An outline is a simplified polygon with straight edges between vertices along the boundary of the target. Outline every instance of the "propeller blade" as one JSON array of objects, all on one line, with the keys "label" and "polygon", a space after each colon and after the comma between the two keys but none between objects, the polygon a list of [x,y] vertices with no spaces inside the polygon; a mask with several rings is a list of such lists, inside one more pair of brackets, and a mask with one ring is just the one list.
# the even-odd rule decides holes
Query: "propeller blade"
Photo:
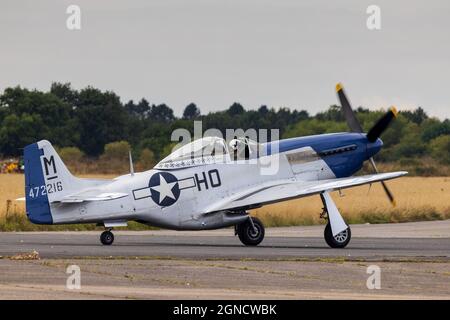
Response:
[{"label": "propeller blade", "polygon": [[393,196],[393,195],[389,189],[384,181],[381,181],[382,186],[391,203],[393,207],[396,207],[396,202]]},{"label": "propeller blade", "polygon": [[[349,101],[346,96],[345,92],[341,83],[336,84],[336,91],[347,123],[352,132],[356,132],[361,133],[363,132],[361,125],[357,119]],[[388,113],[381,118],[368,132],[367,137],[370,142],[375,142],[379,137],[386,129],[392,120],[396,117],[398,113],[395,107],[391,107]],[[396,203],[392,193],[391,192],[384,181],[380,181],[384,190],[392,205],[395,207]],[[369,160],[375,172],[379,173],[377,167],[373,158],[371,157]]]},{"label": "propeller blade", "polygon": [[[382,186],[393,207],[397,206],[396,205],[396,202],[393,195],[389,189],[384,181],[381,181]],[[369,160],[373,168],[376,173],[380,173],[379,172],[375,163],[374,159],[371,157]]]},{"label": "propeller blade", "polygon": [[390,110],[371,128],[367,134],[367,137],[370,142],[375,142],[380,136],[387,128],[392,120],[397,117],[398,111],[393,105]]},{"label": "propeller blade", "polygon": [[339,100],[341,104],[342,110],[347,123],[352,132],[357,132],[362,134],[363,130],[353,111],[349,101],[347,98],[342,85],[343,84],[339,83],[336,86],[336,90]]}]

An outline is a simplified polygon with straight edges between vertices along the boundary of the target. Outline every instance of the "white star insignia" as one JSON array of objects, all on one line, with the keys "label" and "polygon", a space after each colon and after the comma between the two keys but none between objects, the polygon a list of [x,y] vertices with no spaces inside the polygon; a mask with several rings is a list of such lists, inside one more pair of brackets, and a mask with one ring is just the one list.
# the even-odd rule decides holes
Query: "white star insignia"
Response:
[{"label": "white star insignia", "polygon": [[155,186],[150,188],[153,189],[159,192],[159,203],[162,203],[165,199],[167,197],[171,198],[175,200],[176,200],[176,198],[173,193],[172,190],[177,181],[170,183],[166,183],[168,182],[164,179],[163,175],[160,175],[160,182],[159,186]]}]

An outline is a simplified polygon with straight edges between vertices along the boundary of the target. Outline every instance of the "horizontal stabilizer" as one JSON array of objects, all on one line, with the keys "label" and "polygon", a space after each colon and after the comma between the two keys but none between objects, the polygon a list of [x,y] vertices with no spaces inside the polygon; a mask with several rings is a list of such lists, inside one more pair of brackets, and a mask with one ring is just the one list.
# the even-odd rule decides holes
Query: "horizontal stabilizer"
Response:
[{"label": "horizontal stabilizer", "polygon": [[75,194],[69,195],[68,195],[57,201],[54,202],[67,203],[78,203],[90,201],[105,201],[117,199],[122,198],[128,196],[128,194],[126,193],[100,193],[90,190],[92,191],[87,191]]}]

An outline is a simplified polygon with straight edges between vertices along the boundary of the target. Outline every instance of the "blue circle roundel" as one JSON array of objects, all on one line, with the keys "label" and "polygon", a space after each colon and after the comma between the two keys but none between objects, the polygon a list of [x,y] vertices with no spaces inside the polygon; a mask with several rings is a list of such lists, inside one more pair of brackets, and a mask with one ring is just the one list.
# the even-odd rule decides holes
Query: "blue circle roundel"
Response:
[{"label": "blue circle roundel", "polygon": [[176,177],[172,174],[167,172],[159,172],[152,175],[149,182],[149,187],[151,191],[151,197],[154,202],[159,205],[164,207],[166,206],[170,206],[175,203],[178,199],[180,195],[180,191],[178,181]]}]

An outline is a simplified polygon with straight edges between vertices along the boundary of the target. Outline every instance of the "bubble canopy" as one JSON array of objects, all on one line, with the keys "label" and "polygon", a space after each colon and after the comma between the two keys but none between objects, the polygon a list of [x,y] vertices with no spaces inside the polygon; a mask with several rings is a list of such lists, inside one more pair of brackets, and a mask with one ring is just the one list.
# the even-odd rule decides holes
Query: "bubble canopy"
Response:
[{"label": "bubble canopy", "polygon": [[215,137],[204,137],[185,145],[177,149],[168,156],[159,162],[155,167],[158,169],[173,169],[210,163],[224,162],[229,159],[227,146],[225,141],[223,138]]},{"label": "bubble canopy", "polygon": [[155,167],[157,169],[177,169],[192,166],[215,163],[223,163],[231,161],[246,160],[257,157],[259,144],[254,141],[247,138],[241,138],[233,139],[230,143],[229,147],[224,138],[216,137],[204,137],[185,145],[177,149],[168,156],[159,162]]}]

